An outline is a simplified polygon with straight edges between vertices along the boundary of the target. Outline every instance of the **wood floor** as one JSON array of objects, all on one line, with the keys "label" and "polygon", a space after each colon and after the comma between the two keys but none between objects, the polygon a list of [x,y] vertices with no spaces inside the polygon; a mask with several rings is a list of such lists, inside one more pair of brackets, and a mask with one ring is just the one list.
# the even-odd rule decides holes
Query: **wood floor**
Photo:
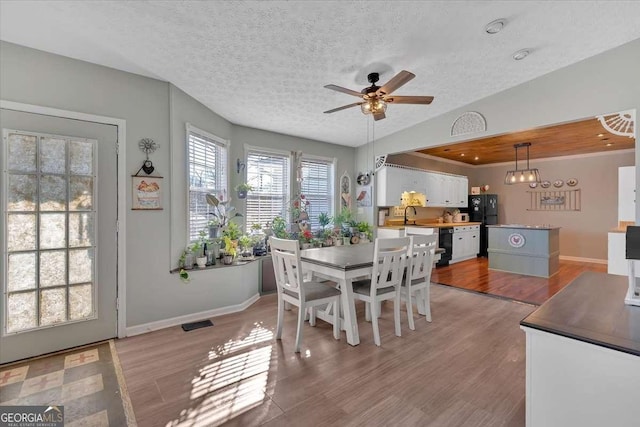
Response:
[{"label": "wood floor", "polygon": [[548,279],[497,271],[488,270],[488,258],[478,258],[433,269],[431,278],[433,282],[499,296],[539,305],[543,303],[554,295],[585,271],[607,272],[607,264],[601,264],[566,261],[560,261],[559,272]]},{"label": "wood floor", "polygon": [[363,304],[357,305],[361,344],[355,347],[348,346],[343,332],[340,342],[333,339],[330,325],[319,320],[315,328],[305,324],[302,351],[299,355],[293,353],[296,311],[286,311],[283,340],[273,340],[276,318],[276,300],[274,295],[264,297],[245,311],[213,319],[215,326],[187,332],[175,327],[117,341],[118,352],[139,426],[211,426],[220,424],[244,426],[390,426],[524,426],[525,372],[525,335],[519,328],[519,321],[534,310],[534,306],[490,297],[436,284],[432,288],[432,324],[416,316],[416,331],[408,330],[406,314],[403,310],[402,338],[394,336],[392,304],[385,304],[380,322],[382,346],[378,348],[373,343],[371,324],[364,321]]}]

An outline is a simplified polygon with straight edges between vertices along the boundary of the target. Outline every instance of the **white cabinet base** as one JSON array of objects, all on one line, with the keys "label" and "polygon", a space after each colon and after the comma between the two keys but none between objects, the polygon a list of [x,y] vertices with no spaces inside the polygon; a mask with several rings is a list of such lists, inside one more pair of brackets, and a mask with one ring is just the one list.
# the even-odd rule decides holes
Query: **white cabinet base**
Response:
[{"label": "white cabinet base", "polygon": [[640,423],[640,417],[638,411],[638,388],[640,384],[640,357],[557,335],[526,327],[520,327],[526,332],[526,427],[566,427],[570,426],[591,427],[613,426],[620,427],[637,427]]}]

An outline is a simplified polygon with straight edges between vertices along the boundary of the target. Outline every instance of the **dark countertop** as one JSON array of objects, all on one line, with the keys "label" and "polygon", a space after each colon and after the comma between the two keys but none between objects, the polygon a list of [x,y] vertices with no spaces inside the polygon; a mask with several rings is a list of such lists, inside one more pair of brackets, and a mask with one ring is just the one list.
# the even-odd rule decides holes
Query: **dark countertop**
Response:
[{"label": "dark countertop", "polygon": [[627,353],[640,356],[640,307],[625,305],[624,300],[628,287],[628,280],[626,276],[611,275],[604,273],[584,272],[561,291],[520,322],[521,325]]}]

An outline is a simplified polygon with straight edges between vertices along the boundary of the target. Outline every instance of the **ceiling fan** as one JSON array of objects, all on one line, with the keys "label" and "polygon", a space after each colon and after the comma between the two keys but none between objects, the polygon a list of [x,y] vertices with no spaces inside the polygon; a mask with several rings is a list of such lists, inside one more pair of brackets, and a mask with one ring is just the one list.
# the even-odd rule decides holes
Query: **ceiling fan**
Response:
[{"label": "ceiling fan", "polygon": [[405,84],[415,77],[413,73],[403,70],[381,87],[377,86],[376,83],[379,79],[379,73],[370,73],[367,77],[371,85],[359,92],[338,86],[334,85],[326,85],[325,88],[362,98],[362,101],[332,109],[324,112],[327,114],[353,107],[360,106],[363,114],[372,114],[375,121],[386,118],[385,113],[388,103],[403,104],[429,104],[433,101],[434,97],[430,96],[391,96],[391,93]]}]

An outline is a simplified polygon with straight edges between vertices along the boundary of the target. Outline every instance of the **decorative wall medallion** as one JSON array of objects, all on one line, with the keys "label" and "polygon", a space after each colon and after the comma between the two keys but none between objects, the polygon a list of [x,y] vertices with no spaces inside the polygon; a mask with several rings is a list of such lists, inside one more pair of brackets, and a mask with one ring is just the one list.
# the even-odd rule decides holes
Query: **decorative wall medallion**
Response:
[{"label": "decorative wall medallion", "polygon": [[550,181],[544,180],[546,181],[542,181],[540,184],[541,187],[547,189],[545,188],[549,188],[551,185]]},{"label": "decorative wall medallion", "polygon": [[613,134],[625,137],[634,138],[634,113],[631,109],[617,113],[598,116],[596,117],[607,131]]},{"label": "decorative wall medallion", "polygon": [[523,247],[525,244],[525,238],[522,234],[518,233],[513,233],[508,236],[508,241],[511,247],[518,248]]},{"label": "decorative wall medallion", "polygon": [[574,178],[570,178],[572,179],[567,180],[566,184],[572,187],[577,185],[578,184],[578,180]]},{"label": "decorative wall medallion", "polygon": [[451,136],[455,136],[486,131],[486,120],[480,113],[476,112],[466,112],[461,115],[453,122],[451,130]]},{"label": "decorative wall medallion", "polygon": [[533,189],[537,187],[538,185],[538,183],[536,182],[531,182],[533,183],[529,183],[529,187]]},{"label": "decorative wall medallion", "polygon": [[559,179],[555,181],[554,180],[553,186],[557,188],[561,188],[564,184],[564,181]]},{"label": "decorative wall medallion", "polygon": [[376,156],[375,161],[375,172],[379,171],[384,165],[386,163],[387,155],[383,155],[379,156]]}]

